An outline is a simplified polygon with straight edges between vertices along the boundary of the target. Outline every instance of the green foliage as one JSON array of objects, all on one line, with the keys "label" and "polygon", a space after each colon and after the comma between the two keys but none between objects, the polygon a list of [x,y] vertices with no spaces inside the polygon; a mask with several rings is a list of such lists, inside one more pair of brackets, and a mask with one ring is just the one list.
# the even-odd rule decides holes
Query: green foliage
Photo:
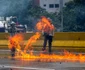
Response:
[{"label": "green foliage", "polygon": [[74,0],[74,3],[79,4],[85,4],[85,0]]},{"label": "green foliage", "polygon": [[[78,4],[75,4],[75,2],[77,3],[76,1],[75,2],[73,1],[66,3],[66,7],[63,8],[63,15],[64,15],[64,18],[63,19],[64,19],[64,22],[63,25],[64,25],[64,30],[65,32],[71,31],[74,32],[75,30],[76,32],[82,32],[85,31],[85,5],[80,3],[80,2],[77,0],[79,2]],[[80,4],[79,3],[80,3]]]},{"label": "green foliage", "polygon": [[7,17],[12,16],[16,16],[18,21],[18,23],[23,24],[27,24],[30,30],[32,30],[37,22],[40,18],[40,16],[45,16],[51,18],[53,20],[53,24],[56,26],[59,26],[59,22],[57,18],[56,13],[49,13],[44,9],[38,6],[36,6],[33,4],[33,0],[0,0],[0,4],[1,2],[0,7],[0,16],[6,16]]},{"label": "green foliage", "polygon": [[53,20],[53,24],[57,27],[58,26],[60,26],[59,21],[57,17],[56,13],[49,13],[44,9],[38,6],[32,4],[32,0],[31,0],[28,5],[27,9],[27,13],[25,18],[26,18],[28,23],[27,23],[29,28],[32,27],[30,28],[34,28],[33,25],[34,27],[37,22],[37,20],[39,20],[41,16],[45,16],[51,18]]}]

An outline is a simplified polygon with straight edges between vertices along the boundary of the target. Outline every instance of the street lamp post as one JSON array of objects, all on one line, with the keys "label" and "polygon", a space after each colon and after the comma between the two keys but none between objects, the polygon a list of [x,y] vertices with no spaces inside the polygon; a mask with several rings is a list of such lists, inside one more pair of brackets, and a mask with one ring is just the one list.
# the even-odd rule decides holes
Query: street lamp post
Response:
[{"label": "street lamp post", "polygon": [[60,20],[61,24],[61,32],[63,32],[63,0],[60,0],[60,8],[61,18],[61,22]]}]

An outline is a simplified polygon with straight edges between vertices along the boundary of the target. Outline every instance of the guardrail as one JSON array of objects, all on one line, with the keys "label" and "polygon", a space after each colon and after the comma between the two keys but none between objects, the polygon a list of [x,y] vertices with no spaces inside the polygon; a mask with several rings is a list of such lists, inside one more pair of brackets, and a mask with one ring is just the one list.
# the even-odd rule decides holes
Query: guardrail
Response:
[{"label": "guardrail", "polygon": [[[55,32],[54,36],[54,40],[85,40],[85,32]],[[7,40],[10,34],[8,33],[0,33],[0,40]],[[30,33],[24,33],[25,40],[29,39],[29,38],[35,34],[36,33],[30,32],[32,33],[28,32]],[[41,41],[43,38],[43,36],[41,36],[40,39]]]}]

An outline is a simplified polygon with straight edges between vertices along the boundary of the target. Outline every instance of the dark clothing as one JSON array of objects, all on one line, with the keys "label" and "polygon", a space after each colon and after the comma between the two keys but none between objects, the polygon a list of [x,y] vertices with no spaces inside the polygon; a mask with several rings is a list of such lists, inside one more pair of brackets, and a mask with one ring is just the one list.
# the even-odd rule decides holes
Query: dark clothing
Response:
[{"label": "dark clothing", "polygon": [[14,36],[16,32],[15,24],[10,24],[9,30],[10,36]]},{"label": "dark clothing", "polygon": [[11,52],[11,56],[14,57],[15,55],[15,50],[16,52],[15,47],[12,47]]},{"label": "dark clothing", "polygon": [[42,48],[43,51],[46,50],[46,47],[48,41],[49,53],[53,52],[52,51],[51,49],[52,45],[52,42],[53,36],[47,35],[46,36],[45,34],[44,39],[43,50]]}]

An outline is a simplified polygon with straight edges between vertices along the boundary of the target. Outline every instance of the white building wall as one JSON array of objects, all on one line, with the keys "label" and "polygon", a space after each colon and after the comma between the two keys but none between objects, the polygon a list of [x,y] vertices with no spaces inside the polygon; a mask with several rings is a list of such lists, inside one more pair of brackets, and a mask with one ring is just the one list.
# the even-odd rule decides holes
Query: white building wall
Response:
[{"label": "white building wall", "polygon": [[[40,5],[41,7],[46,9],[46,11],[51,12],[59,12],[59,8],[60,7],[56,8],[55,7],[55,4],[59,4],[59,0],[40,0]],[[48,7],[50,6],[48,5],[53,4],[54,6],[53,8]],[[46,5],[46,6],[45,7],[45,5]]]},{"label": "white building wall", "polygon": [[[52,12],[59,12],[60,10],[60,0],[40,0],[40,7],[44,8],[45,9],[47,10],[45,11]],[[66,6],[64,4],[67,2],[72,1],[70,0],[63,0],[63,6]],[[52,4],[54,5],[54,8],[50,8],[49,5]],[[59,7],[55,8],[55,4],[59,4]],[[45,5],[46,5],[46,6],[45,7]]]}]

